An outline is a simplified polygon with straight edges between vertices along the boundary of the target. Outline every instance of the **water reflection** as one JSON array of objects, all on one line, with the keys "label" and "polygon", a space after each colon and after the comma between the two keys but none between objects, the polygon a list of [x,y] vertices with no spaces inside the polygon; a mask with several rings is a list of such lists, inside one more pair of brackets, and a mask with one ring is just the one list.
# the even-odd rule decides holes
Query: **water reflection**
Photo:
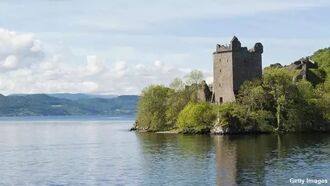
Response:
[{"label": "water reflection", "polygon": [[[229,137],[215,136],[213,138],[217,143],[216,147],[217,161],[217,185],[229,185],[229,183],[234,183],[247,185],[255,185],[253,184],[264,185],[273,184],[278,185],[278,183],[288,184],[288,180],[292,177],[300,177],[304,178],[307,176],[311,177],[322,176],[317,173],[318,171],[323,172],[322,169],[315,169],[308,174],[304,174],[304,169],[300,169],[294,168],[297,162],[303,162],[307,164],[314,165],[318,164],[316,158],[320,156],[319,161],[322,161],[329,166],[329,153],[320,149],[329,149],[328,145],[330,140],[329,135],[301,134],[291,134],[289,135],[270,135],[248,136],[233,136]],[[323,173],[323,178],[329,177],[329,173]],[[311,169],[308,167],[303,167],[300,168]]]},{"label": "water reflection", "polygon": [[260,136],[214,136],[213,138],[216,143],[216,155],[217,185],[231,185],[232,183],[243,184],[257,184],[264,185],[265,169],[264,170],[265,165],[264,163],[266,159],[270,157],[270,153],[275,148],[277,143],[276,136],[268,135],[264,135]]},{"label": "water reflection", "polygon": [[209,136],[187,136],[163,134],[151,134],[143,133],[141,134],[137,134],[140,142],[140,148],[142,149],[143,159],[143,166],[145,174],[144,185],[189,185],[193,184],[200,185],[206,183],[210,183],[216,176],[212,176],[214,163],[213,142]]},{"label": "water reflection", "polygon": [[0,122],[0,185],[137,185],[257,185],[288,185],[289,178],[326,178],[330,181],[330,136],[326,134],[295,135],[293,134],[280,136],[272,135],[246,136],[187,136],[171,134],[154,134],[129,132],[128,129],[133,122],[121,121],[88,122],[80,121],[28,122],[14,123]]},{"label": "water reflection", "polygon": [[[196,185],[204,184],[217,185],[276,185],[289,184],[288,180],[292,177],[317,177],[329,178],[329,173],[324,171],[324,167],[329,167],[329,147],[330,137],[326,134],[317,135],[312,134],[268,135],[242,136],[191,136],[160,134],[144,134],[137,134],[141,146],[143,155],[143,165],[146,169],[145,180],[150,180],[145,184],[160,184],[183,185],[189,184]],[[315,167],[310,171],[308,166],[323,164],[323,167]],[[297,164],[299,168],[294,168]]]}]

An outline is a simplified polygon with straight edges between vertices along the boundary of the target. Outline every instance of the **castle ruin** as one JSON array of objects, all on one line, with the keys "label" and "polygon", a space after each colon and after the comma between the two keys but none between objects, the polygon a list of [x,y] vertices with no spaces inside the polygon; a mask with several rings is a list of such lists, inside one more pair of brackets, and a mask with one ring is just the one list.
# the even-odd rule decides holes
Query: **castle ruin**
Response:
[{"label": "castle ruin", "polygon": [[204,84],[203,89],[199,89],[198,96],[198,100],[210,100],[216,103],[220,103],[235,101],[235,97],[238,93],[239,89],[243,82],[247,80],[251,80],[262,77],[262,61],[263,45],[260,43],[256,43],[252,49],[248,49],[247,47],[242,47],[240,42],[236,36],[234,36],[229,46],[223,45],[216,45],[216,50],[213,54],[213,79],[212,94],[211,98],[207,98],[209,94],[203,92],[209,92],[205,90],[205,86]]},{"label": "castle ruin", "polygon": [[263,45],[260,43],[256,43],[253,48],[248,50],[247,47],[242,47],[240,42],[236,36],[234,36],[229,46],[219,45],[216,46],[216,50],[213,54],[214,58],[213,63],[213,101],[217,103],[221,103],[234,101],[240,87],[244,81],[248,80],[252,80],[256,78],[261,78],[262,74],[262,61]]}]

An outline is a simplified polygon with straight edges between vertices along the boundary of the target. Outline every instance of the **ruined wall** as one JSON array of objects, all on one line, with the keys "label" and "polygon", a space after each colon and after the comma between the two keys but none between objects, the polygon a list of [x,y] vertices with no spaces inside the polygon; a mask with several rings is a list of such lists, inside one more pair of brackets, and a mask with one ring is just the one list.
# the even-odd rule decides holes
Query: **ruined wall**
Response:
[{"label": "ruined wall", "polygon": [[209,87],[206,82],[207,81],[202,81],[198,86],[197,95],[197,99],[202,102],[211,102],[212,100],[212,93]]}]

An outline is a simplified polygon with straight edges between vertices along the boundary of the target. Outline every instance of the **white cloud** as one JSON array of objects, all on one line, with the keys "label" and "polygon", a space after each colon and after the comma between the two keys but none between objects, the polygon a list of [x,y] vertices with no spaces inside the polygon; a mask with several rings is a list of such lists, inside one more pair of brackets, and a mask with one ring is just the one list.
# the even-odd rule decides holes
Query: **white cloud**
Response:
[{"label": "white cloud", "polygon": [[83,89],[87,92],[93,92],[97,91],[99,87],[97,83],[95,82],[89,81],[86,81],[82,82]]},{"label": "white cloud", "polygon": [[128,74],[128,67],[126,62],[124,61],[119,61],[115,63],[112,71],[112,75],[117,78],[120,78]]},{"label": "white cloud", "polygon": [[33,52],[37,52],[42,50],[42,45],[41,41],[37,40],[33,40],[33,44],[30,50]]},{"label": "white cloud", "polygon": [[[135,54],[126,60],[113,60],[102,59],[95,55],[88,55],[84,58],[77,57],[75,62],[70,61],[72,58],[69,51],[63,50],[50,51],[43,47],[44,43],[31,34],[12,32],[4,29],[0,29],[0,58],[0,93],[4,94],[19,93],[36,93],[67,92],[78,93],[76,92],[110,94],[139,94],[141,89],[151,84],[169,84],[175,77],[182,77],[190,71],[193,66],[191,65],[186,68],[178,68],[174,63],[180,61],[186,61],[189,65],[194,57],[187,54],[170,54],[167,56],[154,55],[143,60],[144,55],[140,56],[139,63],[132,63],[133,57],[142,52],[132,48],[128,49]],[[318,45],[314,44],[315,40],[304,40],[270,39],[265,38],[261,39],[267,48],[272,48],[276,53],[280,53],[283,48],[286,50],[307,46],[317,49]],[[207,38],[203,39],[199,38],[187,38],[183,41],[190,41],[191,46],[205,43],[216,43],[216,38]],[[212,83],[211,67],[209,71],[204,71],[205,77],[208,83]],[[257,40],[253,39],[245,40],[244,45],[251,46]],[[212,50],[206,51],[206,55],[210,57],[207,63],[211,66],[212,62],[211,55]],[[330,41],[324,40],[321,42],[325,45]],[[269,55],[268,50],[265,50],[265,56]],[[172,63],[165,63],[168,61],[172,61]],[[25,63],[26,59],[30,63]],[[302,54],[297,53],[297,56]]]},{"label": "white cloud", "polygon": [[[86,61],[81,61],[77,63],[68,62],[65,53],[54,53],[44,48],[42,42],[36,38],[31,34],[12,32],[4,29],[0,29],[0,38],[5,42],[1,42],[0,52],[1,56],[0,67],[3,71],[0,75],[0,93],[4,94],[19,93],[39,93],[62,92],[71,92],[75,93],[80,92],[91,93],[114,94],[139,94],[142,88],[151,84],[167,84],[175,77],[182,77],[184,72],[173,67],[166,65],[159,60],[149,61],[130,66],[126,61],[120,60],[112,62],[107,62],[94,55],[90,55],[86,56]],[[23,62],[27,57],[30,62],[27,64]],[[34,53],[42,53],[43,57]]]},{"label": "white cloud", "polygon": [[106,68],[102,62],[100,62],[98,58],[96,57],[98,56],[92,55],[94,56],[89,55],[91,56],[87,56],[87,64],[85,69],[86,71],[86,75],[94,75],[99,74],[106,70]]},{"label": "white cloud", "polygon": [[5,60],[1,63],[1,66],[6,69],[12,69],[16,67],[17,65],[17,57],[13,55],[8,55],[10,56],[7,56]]},{"label": "white cloud", "polygon": [[27,33],[18,33],[1,28],[0,29],[0,63],[1,61],[0,70],[3,71],[14,70],[21,67],[26,67],[34,63],[43,59],[44,58],[44,54],[42,50],[41,42],[39,40],[35,40],[33,34]]}]

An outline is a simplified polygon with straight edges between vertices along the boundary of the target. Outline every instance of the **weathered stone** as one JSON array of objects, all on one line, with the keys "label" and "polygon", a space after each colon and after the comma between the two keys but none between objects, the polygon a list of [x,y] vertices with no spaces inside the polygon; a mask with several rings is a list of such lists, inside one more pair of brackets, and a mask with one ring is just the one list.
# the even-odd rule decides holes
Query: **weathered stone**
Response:
[{"label": "weathered stone", "polygon": [[130,127],[130,131],[136,131],[138,129],[136,127],[132,127],[131,129]]},{"label": "weathered stone", "polygon": [[137,121],[135,121],[133,126],[130,130],[130,131],[134,131],[138,130],[138,125]]},{"label": "weathered stone", "polygon": [[212,128],[211,127],[210,133],[216,135],[222,135],[231,134],[235,134],[238,132],[236,131],[231,131],[229,127],[226,126],[216,125]]},{"label": "weathered stone", "polygon": [[313,61],[308,58],[302,58],[298,60],[285,67],[286,68],[290,70],[305,69],[310,69],[317,68],[317,64]]},{"label": "weathered stone", "polygon": [[213,87],[213,92],[212,99],[217,103],[229,102],[235,100],[235,96],[238,92],[240,86],[247,80],[251,80],[257,78],[261,78],[262,74],[262,59],[263,47],[261,43],[256,43],[254,47],[249,50],[245,47],[241,47],[241,44],[237,37],[234,37],[231,42],[230,46],[217,45],[216,50],[214,53],[213,76],[214,80]]},{"label": "weathered stone", "polygon": [[224,134],[225,132],[222,126],[214,126],[211,130],[211,134]]},{"label": "weathered stone", "polygon": [[300,80],[306,80],[307,78],[307,72],[304,68],[303,70],[301,70],[298,74],[293,77],[293,82],[295,83],[299,81]]},{"label": "weathered stone", "polygon": [[293,77],[293,82],[295,83],[300,80],[305,80],[312,81],[312,77],[310,77],[309,69],[314,69],[318,67],[316,63],[308,58],[302,58],[298,60],[285,67],[286,68],[290,70],[300,70],[298,74],[297,75]]},{"label": "weathered stone", "polygon": [[273,68],[283,68],[283,66],[279,63],[273,63],[275,64],[271,64],[270,67]]},{"label": "weathered stone", "polygon": [[206,102],[210,102],[212,98],[212,92],[211,92],[209,87],[206,83],[206,81],[202,81],[198,88],[197,95],[198,100],[201,101]]}]

